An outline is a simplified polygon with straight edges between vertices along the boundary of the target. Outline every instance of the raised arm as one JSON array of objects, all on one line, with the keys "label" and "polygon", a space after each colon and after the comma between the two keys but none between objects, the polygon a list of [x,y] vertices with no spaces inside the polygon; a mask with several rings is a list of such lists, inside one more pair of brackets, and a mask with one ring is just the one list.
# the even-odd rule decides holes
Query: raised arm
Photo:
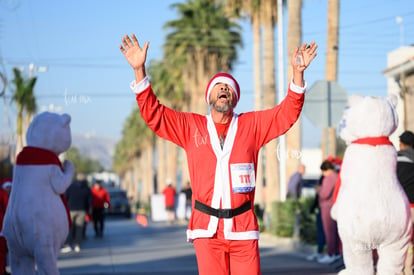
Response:
[{"label": "raised arm", "polygon": [[[305,83],[304,84],[304,79],[303,75],[305,70],[309,65],[314,58],[316,57],[317,53],[316,54],[317,44],[314,42],[309,43],[311,44],[304,43],[299,50],[299,47],[297,47],[291,58],[291,63],[293,70],[293,83],[298,86],[303,87]],[[297,59],[297,55],[299,55],[300,59]]]},{"label": "raised arm", "polygon": [[127,34],[122,39],[122,43],[120,46],[121,51],[124,55],[126,59],[133,69],[135,74],[135,79],[136,83],[138,83],[145,78],[146,74],[145,67],[145,63],[147,55],[147,51],[149,46],[149,42],[147,40],[142,48],[141,48],[135,35],[133,33],[130,38]]}]

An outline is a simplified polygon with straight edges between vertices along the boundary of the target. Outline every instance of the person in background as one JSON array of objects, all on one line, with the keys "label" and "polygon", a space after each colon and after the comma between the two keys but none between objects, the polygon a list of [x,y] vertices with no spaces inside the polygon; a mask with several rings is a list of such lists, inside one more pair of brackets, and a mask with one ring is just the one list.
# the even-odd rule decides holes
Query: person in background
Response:
[{"label": "person in background", "polygon": [[186,202],[185,217],[186,221],[191,216],[192,198],[192,192],[191,188],[190,183],[191,182],[187,181],[184,187],[185,188],[182,188],[181,192],[185,194],[186,198]]},{"label": "person in background", "polygon": [[63,248],[61,250],[62,253],[66,253],[72,251],[72,245],[76,253],[80,252],[80,247],[83,237],[83,229],[85,225],[85,219],[87,214],[91,212],[92,202],[92,194],[87,181],[84,174],[80,173],[77,177],[76,181],[72,183],[69,187],[66,192],[66,197],[69,209],[72,222],[72,227],[71,227],[67,238]]},{"label": "person in background", "polygon": [[289,198],[300,199],[303,186],[303,175],[305,174],[306,168],[304,164],[299,164],[297,171],[291,175],[289,179],[288,186],[287,198]]},{"label": "person in background", "polygon": [[[160,103],[153,91],[150,81],[146,74],[145,64],[149,42],[144,43],[142,49],[135,35],[122,37],[120,49],[134,72],[135,79],[130,86],[134,93],[142,117],[150,128],[159,136],[177,144],[186,151],[194,204],[187,231],[187,240],[194,243],[199,275],[222,274],[261,274],[258,242],[259,229],[254,210],[254,203],[257,157],[261,147],[285,133],[298,119],[304,103],[306,84],[303,77],[304,72],[316,55],[317,43],[304,44],[293,52],[291,59],[293,75],[286,98],[278,105],[266,110],[238,114],[233,111],[240,98],[241,93],[239,84],[233,76],[226,72],[220,72],[213,76],[207,85],[205,92],[205,100],[210,111],[207,115],[203,114],[176,111]],[[195,96],[201,91],[188,90]]]},{"label": "person in background", "polygon": [[[317,260],[318,260],[323,257],[325,245],[326,244],[324,231],[322,221],[321,214],[321,210],[319,206],[319,199],[317,191],[313,203],[310,209],[310,213],[316,215],[316,219],[317,237],[317,248],[315,253],[313,253],[305,258],[310,261]],[[319,186],[321,185],[323,180],[323,176],[321,176],[315,188],[316,189],[320,188]]]},{"label": "person in background", "polygon": [[105,212],[105,208],[110,207],[110,198],[109,194],[106,189],[102,185],[102,180],[95,180],[92,189],[91,188],[92,194],[92,214],[95,233],[95,237],[99,238],[103,237],[104,228]]},{"label": "person in background", "polygon": [[[0,188],[0,233],[3,228],[3,222],[8,203],[9,198],[9,194],[3,189],[5,185],[6,186],[11,185],[12,179],[10,178],[4,178],[2,184],[3,188]],[[10,274],[6,271],[7,261],[7,253],[8,251],[7,244],[6,240],[4,236],[0,236],[0,270],[1,274]]]},{"label": "person in background", "polygon": [[176,191],[174,187],[173,188],[173,184],[172,180],[168,179],[167,181],[167,185],[164,189],[163,192],[165,199],[165,206],[168,217],[167,217],[169,225],[170,224],[172,224],[174,222],[175,218],[175,201]]},{"label": "person in background", "polygon": [[317,260],[320,263],[329,264],[341,258],[340,249],[339,236],[336,221],[332,219],[330,212],[333,204],[333,197],[335,186],[337,179],[338,175],[335,169],[334,164],[330,161],[326,160],[321,164],[320,168],[322,172],[323,179],[321,185],[317,186],[318,200],[321,213],[322,224],[323,226],[325,238],[327,246],[327,254]]},{"label": "person in background", "polygon": [[[399,137],[399,146],[400,150],[397,152],[397,177],[405,192],[409,201],[411,210],[411,217],[414,222],[414,148],[414,133],[407,130],[402,133]],[[404,275],[413,275],[413,236],[411,242],[409,246],[408,250],[405,264]]]}]

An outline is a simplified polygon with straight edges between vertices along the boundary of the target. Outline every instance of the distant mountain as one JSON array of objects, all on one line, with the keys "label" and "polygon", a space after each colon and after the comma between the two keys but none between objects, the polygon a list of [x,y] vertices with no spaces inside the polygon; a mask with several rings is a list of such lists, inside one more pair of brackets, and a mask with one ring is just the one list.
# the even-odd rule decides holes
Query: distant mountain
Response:
[{"label": "distant mountain", "polygon": [[90,158],[99,162],[105,169],[110,170],[112,167],[112,158],[114,154],[117,140],[105,137],[100,137],[93,135],[88,135],[72,134],[72,146],[78,149],[81,155]]}]

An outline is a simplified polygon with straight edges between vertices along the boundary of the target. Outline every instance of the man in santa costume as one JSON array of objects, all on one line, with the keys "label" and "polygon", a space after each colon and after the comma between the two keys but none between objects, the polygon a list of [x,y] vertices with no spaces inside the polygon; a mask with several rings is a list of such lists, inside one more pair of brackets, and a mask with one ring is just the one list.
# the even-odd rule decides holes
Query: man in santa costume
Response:
[{"label": "man in santa costume", "polygon": [[[192,188],[192,213],[187,232],[187,240],[193,242],[198,263],[199,275],[220,274],[260,274],[260,263],[258,243],[259,231],[257,220],[253,210],[257,161],[260,148],[273,139],[285,133],[297,120],[302,109],[306,85],[303,77],[304,71],[315,57],[317,45],[313,42],[308,45],[305,43],[292,54],[293,77],[287,96],[281,104],[264,111],[239,114],[233,112],[240,97],[240,88],[237,82],[230,74],[222,72],[215,75],[207,85],[205,98],[211,112],[207,115],[179,112],[160,104],[152,89],[145,71],[145,64],[149,41],[141,48],[135,35],[123,37],[120,49],[135,72],[135,80],[130,85],[135,94],[142,116],[150,128],[158,135],[181,146],[186,151]],[[294,59],[299,53],[304,61],[297,65]]]}]

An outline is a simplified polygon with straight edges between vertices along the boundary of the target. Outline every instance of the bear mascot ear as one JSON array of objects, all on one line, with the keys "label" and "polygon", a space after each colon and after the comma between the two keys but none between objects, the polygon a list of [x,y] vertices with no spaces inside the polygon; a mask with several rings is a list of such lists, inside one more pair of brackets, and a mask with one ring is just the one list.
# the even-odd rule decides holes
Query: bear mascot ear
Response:
[{"label": "bear mascot ear", "polygon": [[70,124],[71,120],[71,117],[67,114],[62,114],[60,118],[62,127],[66,127]]},{"label": "bear mascot ear", "polygon": [[348,98],[348,103],[343,112],[341,120],[338,126],[339,135],[345,142],[348,146],[351,142],[351,141],[355,139],[355,137],[347,127],[348,127],[349,113],[353,106],[357,105],[364,100],[364,97],[358,94],[353,94],[355,95],[350,95]]},{"label": "bear mascot ear", "polygon": [[386,97],[387,102],[391,105],[392,109],[391,112],[393,116],[393,122],[394,126],[391,132],[392,133],[397,129],[398,125],[398,116],[397,112],[396,107],[398,103],[398,98],[396,95],[392,94],[391,94]]}]

